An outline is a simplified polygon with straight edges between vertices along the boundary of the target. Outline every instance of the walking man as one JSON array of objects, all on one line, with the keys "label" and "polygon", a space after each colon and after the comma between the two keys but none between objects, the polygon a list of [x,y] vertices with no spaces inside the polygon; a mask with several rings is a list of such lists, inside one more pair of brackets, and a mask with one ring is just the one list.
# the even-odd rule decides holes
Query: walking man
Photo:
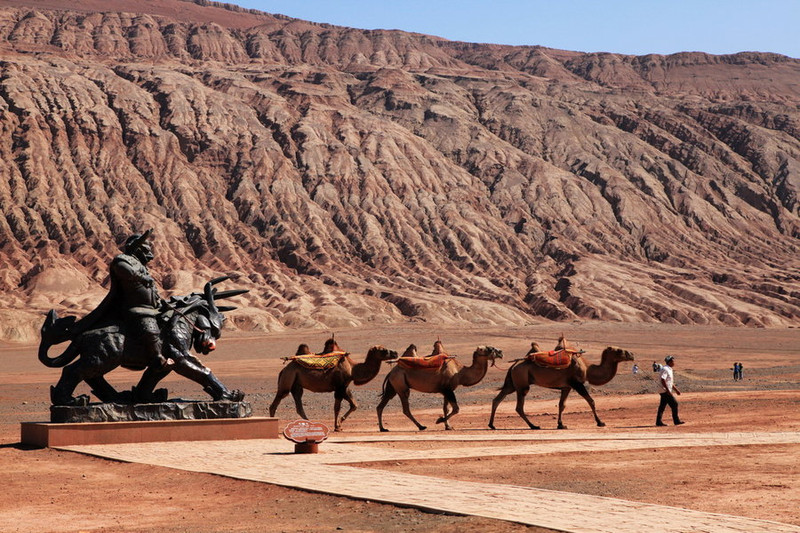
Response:
[{"label": "walking man", "polygon": [[663,412],[668,404],[671,408],[673,421],[674,425],[680,425],[684,423],[679,417],[678,412],[678,403],[674,395],[682,394],[674,384],[674,379],[673,368],[675,364],[675,360],[673,356],[669,355],[665,359],[666,364],[661,367],[660,372],[660,381],[661,387],[659,407],[657,413],[656,426],[667,426],[662,420]]}]

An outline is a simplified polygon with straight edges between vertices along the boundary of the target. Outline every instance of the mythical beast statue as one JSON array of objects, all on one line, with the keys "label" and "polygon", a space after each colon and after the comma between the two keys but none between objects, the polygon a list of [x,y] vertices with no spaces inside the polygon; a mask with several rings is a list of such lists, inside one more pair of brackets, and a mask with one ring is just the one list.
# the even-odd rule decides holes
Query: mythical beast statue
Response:
[{"label": "mythical beast statue", "polygon": [[[245,395],[240,391],[227,389],[201,361],[190,353],[190,349],[206,354],[215,349],[225,318],[222,313],[236,307],[217,306],[215,301],[247,292],[247,290],[231,290],[219,292],[213,286],[231,277],[225,276],[207,282],[203,292],[161,300],[145,265],[154,257],[148,240],[153,230],[149,230],[142,235],[133,235],[126,242],[124,253],[115,257],[111,264],[111,288],[107,296],[96,309],[77,322],[74,316],[59,318],[53,309],[48,313],[41,330],[41,340],[38,353],[39,360],[48,367],[63,367],[60,379],[51,389],[52,405],[88,405],[88,395],[71,396],[82,380],[92,387],[93,394],[103,402],[124,403],[148,403],[166,401],[167,389],[154,390],[158,382],[173,371],[200,384],[214,400],[240,401]],[[132,370],[145,370],[139,382],[131,391],[118,392],[103,376],[120,366]],[[55,357],[48,356],[49,347],[66,341],[72,341],[63,353]]]}]

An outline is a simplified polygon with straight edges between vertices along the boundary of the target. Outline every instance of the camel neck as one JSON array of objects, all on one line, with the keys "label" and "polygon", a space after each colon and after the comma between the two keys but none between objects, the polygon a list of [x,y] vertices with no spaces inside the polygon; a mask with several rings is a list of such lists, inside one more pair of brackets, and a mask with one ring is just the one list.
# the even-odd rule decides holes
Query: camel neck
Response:
[{"label": "camel neck", "polygon": [[587,381],[592,385],[598,386],[606,384],[613,379],[617,372],[618,362],[612,360],[604,357],[599,365],[592,364],[587,367]]},{"label": "camel neck", "polygon": [[473,356],[472,364],[468,367],[462,367],[459,373],[459,384],[463,386],[471,386],[476,384],[484,378],[488,370],[488,359],[484,357]]},{"label": "camel neck", "polygon": [[371,352],[369,352],[364,362],[355,364],[352,371],[353,381],[356,385],[364,384],[372,380],[379,373],[381,360]]}]

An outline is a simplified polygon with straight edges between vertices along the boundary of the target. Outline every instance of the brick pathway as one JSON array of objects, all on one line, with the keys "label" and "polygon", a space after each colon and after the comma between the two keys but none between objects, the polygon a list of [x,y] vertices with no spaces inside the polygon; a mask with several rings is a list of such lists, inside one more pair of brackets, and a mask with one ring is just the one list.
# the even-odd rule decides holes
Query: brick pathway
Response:
[{"label": "brick pathway", "polygon": [[[800,432],[770,433],[625,433],[621,432],[537,434],[537,440],[531,440],[530,433],[481,433],[434,433],[403,435],[336,436],[320,445],[320,454],[299,455],[293,454],[293,443],[282,439],[193,442],[178,446],[173,443],[150,443],[62,447],[62,449],[113,459],[215,474],[374,501],[516,522],[567,532],[592,533],[689,532],[800,533],[800,527],[782,523],[595,496],[500,484],[447,480],[439,478],[351,467],[347,463],[430,458],[430,450],[409,450],[370,446],[369,443],[399,441],[449,441],[449,445],[437,449],[436,458],[474,457],[492,455],[544,454],[562,450],[566,441],[572,451],[598,451],[666,447],[783,444],[800,444]],[[454,442],[488,442],[485,446],[458,447]],[[522,441],[513,447],[490,445],[499,441]]]}]

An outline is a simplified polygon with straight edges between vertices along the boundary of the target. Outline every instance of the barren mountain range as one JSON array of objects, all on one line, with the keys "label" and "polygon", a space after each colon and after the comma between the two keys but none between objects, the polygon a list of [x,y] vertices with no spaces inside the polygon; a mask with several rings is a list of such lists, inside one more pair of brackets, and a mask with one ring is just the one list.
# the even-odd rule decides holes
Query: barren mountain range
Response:
[{"label": "barren mountain range", "polygon": [[150,267],[165,295],[191,292],[220,272],[240,275],[227,285],[251,288],[229,320],[239,329],[330,328],[412,320],[436,323],[524,324],[538,319],[783,326],[800,325],[800,60],[765,52],[717,56],[700,53],[636,56],[466,43],[397,31],[371,31],[317,24],[206,1],[0,0],[0,339],[34,341],[45,310],[82,316],[107,292],[107,266],[128,234],[154,227],[156,259]]}]

